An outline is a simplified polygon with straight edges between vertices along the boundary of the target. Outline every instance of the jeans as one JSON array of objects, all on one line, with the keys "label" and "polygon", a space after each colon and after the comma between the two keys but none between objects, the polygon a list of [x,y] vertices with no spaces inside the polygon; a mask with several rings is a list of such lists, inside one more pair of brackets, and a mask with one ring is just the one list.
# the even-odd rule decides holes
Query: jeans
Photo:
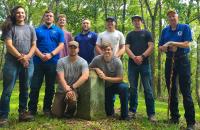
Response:
[{"label": "jeans", "polygon": [[[170,110],[172,119],[179,119],[180,116],[178,108],[178,86],[176,85],[177,75],[179,75],[179,82],[180,90],[183,96],[183,103],[185,111],[185,113],[184,115],[186,119],[187,124],[195,124],[195,113],[193,101],[191,94],[191,86],[190,88],[191,82],[191,76],[190,78],[191,71],[190,60],[189,62],[188,56],[186,56],[179,58],[175,58],[174,66],[173,70],[172,81],[171,95],[170,106]],[[168,58],[166,59],[165,68],[165,72],[166,84],[169,91],[170,83],[171,70],[172,62],[172,58]]]},{"label": "jeans", "polygon": [[109,116],[114,115],[114,106],[115,98],[115,94],[119,94],[121,106],[121,117],[124,118],[128,117],[128,85],[126,83],[120,82],[122,83],[114,83],[110,86],[105,86],[105,106],[106,114]]},{"label": "jeans", "polygon": [[129,61],[128,66],[128,77],[130,85],[130,100],[129,104],[130,106],[129,110],[135,113],[137,111],[138,101],[138,80],[139,74],[140,74],[142,82],[144,89],[145,100],[146,106],[146,111],[148,116],[156,115],[155,114],[155,107],[153,93],[151,85],[151,69],[149,64],[136,65],[131,61]]},{"label": "jeans", "polygon": [[34,64],[35,69],[32,80],[30,88],[31,88],[29,96],[30,98],[30,100],[28,104],[29,111],[34,114],[35,113],[37,112],[37,107],[39,95],[40,89],[41,88],[44,77],[45,77],[45,94],[43,104],[43,110],[44,112],[48,112],[51,111],[51,107],[54,94],[55,90],[55,86],[56,74],[56,64],[48,64],[42,63],[40,64]]},{"label": "jeans", "polygon": [[5,63],[3,69],[3,89],[0,101],[0,118],[7,119],[10,109],[10,98],[16,82],[17,78],[19,78],[19,107],[18,112],[21,112],[26,111],[27,107],[28,95],[28,90],[34,70],[33,59],[30,60],[28,68],[24,68],[23,66],[16,58],[9,54],[7,54],[5,58]]}]

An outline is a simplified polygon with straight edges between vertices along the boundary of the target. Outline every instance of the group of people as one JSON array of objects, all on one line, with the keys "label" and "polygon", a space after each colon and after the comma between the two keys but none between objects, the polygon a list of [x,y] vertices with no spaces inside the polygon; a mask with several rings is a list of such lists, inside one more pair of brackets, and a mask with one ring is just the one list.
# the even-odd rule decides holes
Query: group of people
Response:
[{"label": "group of people", "polygon": [[[98,35],[90,30],[91,24],[90,19],[83,19],[81,24],[82,28],[81,32],[73,38],[71,33],[64,29],[67,21],[66,16],[62,14],[58,16],[57,25],[54,24],[54,16],[53,12],[49,10],[44,12],[43,19],[43,24],[35,29],[31,26],[25,23],[26,15],[23,6],[17,6],[12,9],[10,14],[7,18],[2,27],[2,38],[5,42],[7,49],[5,57],[5,64],[3,68],[3,89],[0,101],[0,127],[8,124],[9,107],[11,94],[15,85],[17,79],[19,79],[19,121],[31,121],[37,113],[37,108],[40,89],[45,77],[45,94],[43,104],[43,109],[44,115],[48,116],[53,115],[57,117],[73,117],[76,113],[76,109],[78,97],[78,88],[88,80],[89,74],[89,69],[95,70],[99,78],[105,80],[105,109],[107,116],[114,116],[115,112],[114,110],[115,94],[119,94],[121,106],[121,111],[120,120],[129,120],[136,117],[138,102],[138,79],[140,75],[143,86],[146,106],[146,110],[149,121],[156,122],[155,111],[155,103],[152,88],[152,80],[150,64],[148,58],[153,51],[154,45],[152,36],[149,31],[142,29],[143,19],[140,15],[135,15],[131,18],[134,29],[128,33],[126,39],[121,32],[116,29],[117,20],[113,17],[107,17],[105,22],[106,30]],[[194,106],[191,94],[190,64],[188,57],[189,49],[189,43],[192,39],[191,29],[187,24],[178,24],[178,16],[177,12],[173,10],[168,10],[167,17],[170,25],[163,29],[159,44],[159,50],[166,53],[165,75],[168,91],[171,96],[170,101],[171,123],[179,123],[178,99],[176,81],[179,74],[179,83],[181,92],[183,96],[183,102],[185,110],[185,116],[188,130],[194,129],[195,121],[195,115]],[[129,57],[128,64],[128,75],[129,85],[123,82],[123,66],[120,59],[126,51]],[[55,85],[57,77],[58,86],[55,93]],[[28,92],[30,85],[30,94]]]}]

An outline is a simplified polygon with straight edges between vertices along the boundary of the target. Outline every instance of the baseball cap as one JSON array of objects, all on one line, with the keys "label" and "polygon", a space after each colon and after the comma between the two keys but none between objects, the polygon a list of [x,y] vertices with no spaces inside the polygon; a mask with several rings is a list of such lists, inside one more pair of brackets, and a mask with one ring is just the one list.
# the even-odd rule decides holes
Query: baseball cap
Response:
[{"label": "baseball cap", "polygon": [[131,17],[132,21],[137,18],[141,20],[142,21],[143,20],[141,16],[137,15],[135,15]]},{"label": "baseball cap", "polygon": [[116,21],[115,17],[111,16],[110,16],[106,18],[106,21],[110,21],[109,20],[116,22]]},{"label": "baseball cap", "polygon": [[72,41],[68,43],[68,46],[74,46],[79,47],[79,43],[75,41]]}]

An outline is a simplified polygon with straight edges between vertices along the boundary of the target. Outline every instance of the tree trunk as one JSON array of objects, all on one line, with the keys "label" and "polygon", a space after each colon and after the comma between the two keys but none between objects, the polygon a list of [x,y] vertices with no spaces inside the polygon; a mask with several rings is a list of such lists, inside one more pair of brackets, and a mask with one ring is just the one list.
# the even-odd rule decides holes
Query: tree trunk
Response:
[{"label": "tree trunk", "polygon": [[125,23],[126,9],[126,0],[123,0],[123,7],[122,20],[122,32],[124,35],[125,31]]},{"label": "tree trunk", "polygon": [[55,15],[55,19],[57,19],[59,14],[59,6],[60,0],[56,0],[56,8]]},{"label": "tree trunk", "polygon": [[199,34],[197,42],[197,61],[196,76],[196,91],[197,101],[200,109],[200,34]]},{"label": "tree trunk", "polygon": [[[157,91],[157,97],[161,97],[162,93],[161,94],[162,90],[161,92],[162,81],[161,78],[162,80],[161,71],[162,73],[161,64],[161,54],[159,50],[158,51],[158,76]],[[162,12],[161,14],[162,10],[162,5],[160,1],[159,6],[159,36],[161,36],[162,24]]]}]

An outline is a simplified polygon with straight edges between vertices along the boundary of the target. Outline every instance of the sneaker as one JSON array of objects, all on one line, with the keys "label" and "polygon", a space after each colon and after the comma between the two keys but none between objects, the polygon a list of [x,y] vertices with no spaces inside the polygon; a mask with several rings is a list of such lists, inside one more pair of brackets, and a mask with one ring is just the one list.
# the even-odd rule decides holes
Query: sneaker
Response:
[{"label": "sneaker", "polygon": [[0,119],[0,127],[3,127],[8,125],[8,119]]},{"label": "sneaker", "polygon": [[23,111],[25,112],[20,112],[19,115],[19,121],[31,121],[35,118],[34,117],[30,112]]},{"label": "sneaker", "polygon": [[187,126],[186,130],[195,130],[195,125],[190,124],[188,125]]},{"label": "sneaker", "polygon": [[129,117],[133,119],[136,119],[136,112],[129,112]]},{"label": "sneaker", "polygon": [[153,115],[152,115],[148,117],[148,120],[153,123],[157,122],[157,120],[155,116]]},{"label": "sneaker", "polygon": [[168,122],[171,124],[179,124],[179,119],[171,118]]}]

